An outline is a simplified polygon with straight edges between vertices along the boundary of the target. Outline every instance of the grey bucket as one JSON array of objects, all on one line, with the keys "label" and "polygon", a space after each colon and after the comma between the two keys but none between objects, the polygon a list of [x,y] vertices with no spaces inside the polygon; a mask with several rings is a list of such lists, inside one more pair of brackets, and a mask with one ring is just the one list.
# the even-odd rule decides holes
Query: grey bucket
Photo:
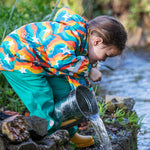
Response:
[{"label": "grey bucket", "polygon": [[98,113],[98,109],[97,102],[94,95],[93,94],[87,87],[81,85],[77,87],[76,90],[73,91],[69,94],[70,95],[59,102],[55,104],[54,113],[55,118],[59,119],[62,122],[69,121],[67,120],[75,119],[76,121],[72,123],[68,124],[61,128],[66,128],[74,126],[78,124],[89,120],[91,116]]}]

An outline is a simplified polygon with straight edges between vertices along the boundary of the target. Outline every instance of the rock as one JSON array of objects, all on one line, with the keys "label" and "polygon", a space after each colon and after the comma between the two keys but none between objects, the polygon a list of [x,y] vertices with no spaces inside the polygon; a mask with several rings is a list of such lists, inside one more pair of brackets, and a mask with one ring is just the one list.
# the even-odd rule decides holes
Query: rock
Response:
[{"label": "rock", "polygon": [[47,135],[47,122],[46,120],[36,116],[29,116],[31,117],[26,117],[26,118],[28,125],[28,130],[30,133],[31,138],[37,140],[42,138]]},{"label": "rock", "polygon": [[32,142],[26,142],[24,143],[23,143],[20,145],[19,146],[17,149],[18,150],[38,150],[36,143]]},{"label": "rock", "polygon": [[42,150],[57,150],[57,145],[55,141],[53,140],[55,139],[50,139],[48,135],[47,137],[46,137],[39,141],[37,141],[39,149]]},{"label": "rock", "polygon": [[[54,135],[52,134],[48,136],[47,136],[40,140],[34,141],[31,139],[30,139],[27,141],[20,143],[16,143],[18,144],[11,143],[4,138],[0,138],[0,143],[0,150],[70,150],[71,148],[70,149],[70,144],[69,142],[70,140],[68,131],[64,130],[59,130],[55,132]],[[1,149],[1,148],[5,148],[3,149]]]},{"label": "rock", "polygon": [[98,102],[102,104],[104,102],[104,98],[100,96],[96,96],[96,98],[97,102]]},{"label": "rock", "polygon": [[38,146],[40,150],[69,150],[71,149],[70,146],[69,140],[70,142],[69,134],[67,130],[57,130],[57,131],[50,135],[43,138],[42,140],[38,141],[37,142]]},{"label": "rock", "polygon": [[18,144],[10,144],[6,146],[6,149],[9,150],[39,150],[38,147],[38,146],[34,141],[30,140],[29,141]]},{"label": "rock", "polygon": [[[2,120],[4,121],[0,121],[0,150],[71,150],[69,140],[70,142],[70,140],[68,131],[64,130],[59,130],[52,134],[48,136],[46,136],[47,134],[47,121],[44,119],[34,116],[29,117],[25,117],[20,115],[16,115],[14,116],[10,116],[12,117],[6,116],[9,118]],[[29,129],[28,127],[29,125]]]},{"label": "rock", "polygon": [[128,110],[132,110],[135,103],[134,99],[129,97],[122,97],[111,95],[106,95],[105,99],[105,103],[110,103],[112,106],[114,103],[115,107],[122,109],[120,108],[124,108]]},{"label": "rock", "polygon": [[57,150],[70,150],[71,148],[69,142],[70,141],[69,134],[67,130],[57,130],[57,131],[48,137],[51,141],[53,139],[57,145]]},{"label": "rock", "polygon": [[56,143],[57,142],[62,142],[60,143],[68,142],[70,140],[68,131],[66,130],[57,130],[57,131],[53,133],[53,134],[49,136],[50,139],[54,139]]},{"label": "rock", "polygon": [[4,142],[3,140],[1,136],[0,139],[0,150],[5,150],[4,143]]},{"label": "rock", "polygon": [[57,130],[57,131],[50,135],[45,137],[41,140],[37,141],[38,146],[39,150],[69,150],[71,149],[70,146],[69,140],[70,142],[69,134],[67,130]]},{"label": "rock", "polygon": [[21,142],[25,141],[29,139],[29,132],[27,130],[27,123],[25,119],[22,115],[17,115],[10,117],[2,121],[2,128],[1,126],[2,134],[4,135],[12,142]]},{"label": "rock", "polygon": [[116,108],[115,104],[111,101],[105,103],[107,103],[107,110],[109,113],[113,113],[116,109]]}]

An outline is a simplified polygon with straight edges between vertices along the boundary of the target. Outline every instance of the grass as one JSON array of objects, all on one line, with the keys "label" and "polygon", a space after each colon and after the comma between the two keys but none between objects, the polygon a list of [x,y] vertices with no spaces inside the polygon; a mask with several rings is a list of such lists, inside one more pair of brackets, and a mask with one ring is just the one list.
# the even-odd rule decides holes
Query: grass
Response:
[{"label": "grass", "polygon": [[115,112],[110,114],[107,112],[107,108],[108,104],[102,103],[102,104],[98,102],[99,112],[99,116],[100,114],[101,118],[105,118],[104,122],[108,124],[111,124],[116,122],[125,127],[128,129],[138,129],[136,130],[140,129],[142,123],[141,123],[144,117],[145,116],[140,116],[139,118],[135,111],[129,111],[128,109],[128,111],[124,108],[119,109],[118,107]]},{"label": "grass", "polygon": [[[50,15],[55,6],[57,0],[42,0],[44,1],[36,0],[29,0],[23,1],[25,0],[19,0],[17,3],[17,5],[14,5],[14,8],[11,0],[7,0],[7,3],[3,1],[0,1],[0,18],[1,22],[0,33],[0,44],[1,44],[3,37],[4,34],[6,30],[6,32],[5,36],[17,28],[18,28],[23,25],[28,23],[42,21],[45,16]],[[25,108],[24,104],[22,102],[18,97],[15,92],[11,87],[1,72],[0,73],[0,110],[7,110],[16,111],[22,114]],[[12,13],[12,17],[11,15]]]},{"label": "grass", "polygon": [[100,102],[96,103],[98,104],[99,110],[99,114],[101,117],[102,119],[105,115],[106,117],[107,104],[103,103],[101,104]]},{"label": "grass", "polygon": [[19,98],[15,92],[11,87],[1,72],[0,73],[0,80],[1,78],[0,87],[0,110],[9,110],[18,112],[22,114],[25,109],[25,106]]}]

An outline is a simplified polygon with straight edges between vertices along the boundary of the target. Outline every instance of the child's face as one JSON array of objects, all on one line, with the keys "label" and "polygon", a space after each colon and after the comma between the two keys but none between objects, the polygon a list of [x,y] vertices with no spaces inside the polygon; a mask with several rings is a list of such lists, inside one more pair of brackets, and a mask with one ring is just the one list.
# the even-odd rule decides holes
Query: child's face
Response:
[{"label": "child's face", "polygon": [[99,37],[97,37],[91,40],[89,40],[88,54],[90,63],[93,64],[97,62],[98,61],[105,61],[107,57],[113,57],[121,54],[121,52],[114,46],[107,46],[103,44],[103,40]]}]

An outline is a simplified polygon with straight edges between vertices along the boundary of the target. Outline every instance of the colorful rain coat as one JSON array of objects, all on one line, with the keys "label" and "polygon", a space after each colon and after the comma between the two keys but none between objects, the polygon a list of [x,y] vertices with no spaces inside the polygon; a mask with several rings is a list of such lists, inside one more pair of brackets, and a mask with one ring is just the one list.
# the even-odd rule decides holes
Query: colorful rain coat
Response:
[{"label": "colorful rain coat", "polygon": [[72,89],[73,89],[79,85],[82,84],[87,86],[88,82],[87,77],[89,72],[91,68],[89,61],[87,52],[88,44],[88,36],[87,38],[88,27],[86,23],[83,18],[76,14],[71,10],[67,7],[62,7],[64,8],[59,9],[57,13],[52,22],[46,21],[48,22],[38,22],[32,23],[25,25],[14,31],[7,36],[2,43],[0,47],[0,70],[14,71],[22,73],[32,74],[55,75],[66,75]]}]

